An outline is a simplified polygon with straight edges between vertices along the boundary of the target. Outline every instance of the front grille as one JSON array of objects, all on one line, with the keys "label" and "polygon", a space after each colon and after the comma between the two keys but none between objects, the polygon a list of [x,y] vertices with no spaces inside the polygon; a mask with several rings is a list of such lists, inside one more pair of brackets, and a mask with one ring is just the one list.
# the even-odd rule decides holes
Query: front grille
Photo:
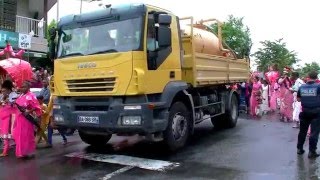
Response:
[{"label": "front grille", "polygon": [[114,77],[110,78],[100,78],[90,79],[72,80],[67,80],[66,83],[67,86],[69,91],[72,92],[96,92],[105,91],[110,92],[114,90],[116,82],[116,78]]},{"label": "front grille", "polygon": [[108,111],[108,106],[75,106],[75,111]]},{"label": "front grille", "polygon": [[[90,103],[92,102],[92,98],[78,97],[74,99],[75,102],[86,103]],[[108,103],[110,100],[110,98],[102,97],[98,97],[94,99],[95,104],[96,103],[98,102],[102,103],[100,102],[104,103]]]}]

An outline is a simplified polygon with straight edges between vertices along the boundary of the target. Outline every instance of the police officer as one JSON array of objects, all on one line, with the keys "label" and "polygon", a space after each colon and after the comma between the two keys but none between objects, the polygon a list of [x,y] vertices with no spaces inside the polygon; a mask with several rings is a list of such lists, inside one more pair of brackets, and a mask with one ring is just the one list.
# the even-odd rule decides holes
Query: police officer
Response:
[{"label": "police officer", "polygon": [[308,158],[315,158],[320,155],[316,152],[318,139],[320,130],[320,84],[315,83],[318,73],[314,71],[309,73],[310,80],[305,84],[301,85],[298,91],[297,98],[298,101],[301,101],[302,108],[302,112],[300,114],[300,129],[298,137],[297,150],[298,148],[297,154],[303,154],[304,152],[303,147],[306,137],[309,125],[311,125],[311,134],[309,138],[309,151]]}]

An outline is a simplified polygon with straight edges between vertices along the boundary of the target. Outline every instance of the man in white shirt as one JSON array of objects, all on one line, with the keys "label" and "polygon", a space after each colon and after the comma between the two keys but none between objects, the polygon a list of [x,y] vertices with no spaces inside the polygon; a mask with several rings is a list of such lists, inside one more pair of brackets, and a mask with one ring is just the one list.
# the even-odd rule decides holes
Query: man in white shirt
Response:
[{"label": "man in white shirt", "polygon": [[304,81],[299,78],[299,73],[297,72],[293,72],[291,76],[291,79],[295,82],[293,86],[289,89],[293,92],[294,99],[293,106],[293,120],[295,123],[296,124],[292,127],[295,128],[299,128],[299,115],[301,111],[301,102],[298,102],[297,99],[297,93],[301,85],[304,84]]},{"label": "man in white shirt", "polygon": [[291,91],[296,92],[298,92],[298,90],[303,83],[304,85],[304,81],[303,80],[299,78],[299,73],[297,72],[293,72],[291,76],[292,79],[295,83],[292,88]]}]

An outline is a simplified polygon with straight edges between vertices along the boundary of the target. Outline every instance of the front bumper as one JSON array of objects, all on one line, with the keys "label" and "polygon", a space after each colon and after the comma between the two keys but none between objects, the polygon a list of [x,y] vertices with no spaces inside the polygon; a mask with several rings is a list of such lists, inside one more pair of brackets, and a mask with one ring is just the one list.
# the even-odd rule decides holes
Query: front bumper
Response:
[{"label": "front bumper", "polygon": [[[74,128],[91,133],[119,133],[142,134],[149,134],[163,131],[167,128],[168,109],[164,108],[160,102],[156,103],[152,103],[154,108],[150,108],[150,103],[142,102],[144,103],[131,103],[135,101],[128,103],[124,103],[124,98],[118,97],[85,97],[87,98],[79,97],[59,97],[55,100],[53,112],[54,120],[56,125],[70,128]],[[141,125],[124,125],[122,119],[129,116],[140,117],[141,121]],[[80,120],[84,117],[90,117],[89,122],[84,122]],[[98,117],[98,124],[97,120]]]}]

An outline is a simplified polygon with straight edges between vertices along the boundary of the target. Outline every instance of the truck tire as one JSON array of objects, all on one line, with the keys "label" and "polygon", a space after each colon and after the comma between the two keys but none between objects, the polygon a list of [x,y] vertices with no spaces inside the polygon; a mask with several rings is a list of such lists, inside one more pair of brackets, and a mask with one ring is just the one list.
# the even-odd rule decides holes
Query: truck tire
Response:
[{"label": "truck tire", "polygon": [[80,130],[79,135],[82,141],[92,146],[102,146],[106,145],[107,142],[111,139],[112,135],[112,134],[104,136],[105,135],[95,135],[87,134],[83,132],[82,133]]},{"label": "truck tire", "polygon": [[231,97],[231,102],[230,100],[229,106],[226,112],[225,116],[226,128],[234,128],[236,126],[239,114],[239,104],[237,96],[233,93]]},{"label": "truck tire", "polygon": [[211,118],[212,123],[214,126],[214,128],[218,130],[228,128],[232,128],[236,126],[239,114],[239,105],[237,96],[233,93],[231,96],[231,98],[229,101],[229,103],[227,103],[228,107],[226,107],[226,110],[224,115],[219,116]]},{"label": "truck tire", "polygon": [[190,133],[190,124],[191,120],[189,112],[187,108],[184,103],[180,102],[176,102],[174,103],[173,103],[169,111],[169,115],[168,124],[166,131],[164,133],[164,141],[166,145],[170,151],[175,151],[183,147],[186,143],[189,137]]}]

